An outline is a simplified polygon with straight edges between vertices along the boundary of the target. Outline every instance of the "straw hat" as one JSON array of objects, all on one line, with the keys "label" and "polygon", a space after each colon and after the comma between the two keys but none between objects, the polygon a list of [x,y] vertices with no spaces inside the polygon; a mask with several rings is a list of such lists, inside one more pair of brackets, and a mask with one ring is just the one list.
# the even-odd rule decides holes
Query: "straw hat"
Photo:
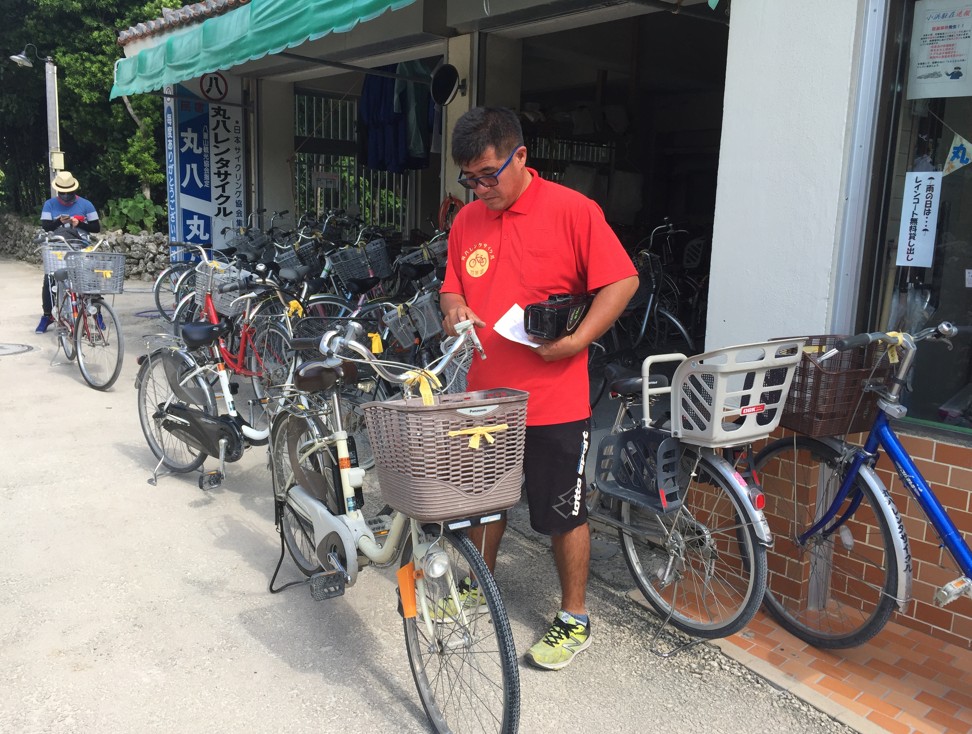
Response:
[{"label": "straw hat", "polygon": [[68,193],[76,191],[79,187],[79,183],[70,172],[65,170],[58,172],[54,179],[53,184],[54,189],[60,193]]}]

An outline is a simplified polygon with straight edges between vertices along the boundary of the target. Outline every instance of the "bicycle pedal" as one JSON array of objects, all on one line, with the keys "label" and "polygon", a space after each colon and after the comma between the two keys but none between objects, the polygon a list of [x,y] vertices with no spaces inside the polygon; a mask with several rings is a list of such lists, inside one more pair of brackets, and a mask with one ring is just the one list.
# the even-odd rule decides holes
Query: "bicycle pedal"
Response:
[{"label": "bicycle pedal", "polygon": [[240,384],[236,382],[230,382],[230,393],[234,396],[238,394],[240,389]]},{"label": "bicycle pedal", "polygon": [[198,478],[198,485],[200,489],[207,490],[219,487],[222,484],[224,477],[223,473],[218,470],[204,473]]},{"label": "bicycle pedal", "polygon": [[309,586],[311,595],[316,601],[320,601],[344,595],[345,590],[346,580],[342,572],[336,570],[317,573],[309,578],[307,582]]},{"label": "bicycle pedal", "polygon": [[961,596],[965,595],[972,598],[972,580],[964,576],[949,582],[935,592],[934,602],[937,606],[942,607],[954,601]]}]

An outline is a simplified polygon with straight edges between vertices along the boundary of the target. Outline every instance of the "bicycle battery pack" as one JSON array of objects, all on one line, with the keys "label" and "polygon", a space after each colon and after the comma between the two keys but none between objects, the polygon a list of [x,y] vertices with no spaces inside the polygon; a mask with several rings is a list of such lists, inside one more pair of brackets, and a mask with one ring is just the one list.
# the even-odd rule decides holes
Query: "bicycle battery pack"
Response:
[{"label": "bicycle battery pack", "polygon": [[558,294],[551,296],[545,301],[528,305],[524,310],[524,328],[529,335],[551,340],[560,338],[574,332],[589,309],[593,296],[587,294],[581,295]]}]

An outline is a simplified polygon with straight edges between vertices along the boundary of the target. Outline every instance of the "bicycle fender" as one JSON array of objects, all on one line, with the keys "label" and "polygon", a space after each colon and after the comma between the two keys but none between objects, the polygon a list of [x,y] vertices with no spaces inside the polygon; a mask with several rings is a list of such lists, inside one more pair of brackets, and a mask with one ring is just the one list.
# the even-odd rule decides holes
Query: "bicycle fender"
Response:
[{"label": "bicycle fender", "polygon": [[[871,489],[879,508],[892,532],[892,542],[895,559],[898,595],[895,600],[900,612],[906,612],[911,598],[913,566],[908,535],[901,517],[888,489],[869,466],[865,464],[860,468],[860,476]],[[844,448],[842,442],[832,437],[817,438],[820,443],[826,444],[839,452]]]},{"label": "bicycle fender", "polygon": [[[332,514],[323,503],[318,500],[298,484],[289,489],[287,502],[312,523],[314,530],[314,540],[317,545],[332,535],[337,535],[340,539],[344,554],[345,569],[347,573],[347,585],[351,586],[355,583],[358,571],[358,556],[354,537],[343,520]],[[326,564],[326,553],[323,559],[318,556],[322,564]]]},{"label": "bicycle fender", "polygon": [[768,522],[763,512],[754,507],[750,498],[747,484],[740,474],[734,470],[727,460],[713,452],[700,450],[701,460],[707,464],[710,470],[721,475],[738,499],[747,516],[747,522],[753,529],[760,544],[767,547],[772,546],[773,539]]}]

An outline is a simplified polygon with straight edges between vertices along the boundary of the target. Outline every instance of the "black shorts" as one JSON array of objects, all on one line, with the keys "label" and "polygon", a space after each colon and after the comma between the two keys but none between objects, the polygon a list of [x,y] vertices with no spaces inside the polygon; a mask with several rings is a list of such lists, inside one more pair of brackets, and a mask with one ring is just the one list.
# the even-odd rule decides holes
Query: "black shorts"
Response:
[{"label": "black shorts", "polygon": [[590,418],[579,421],[526,428],[524,465],[525,487],[530,513],[531,525],[534,530],[545,535],[558,535],[569,531],[587,522],[585,465],[591,438]]}]

